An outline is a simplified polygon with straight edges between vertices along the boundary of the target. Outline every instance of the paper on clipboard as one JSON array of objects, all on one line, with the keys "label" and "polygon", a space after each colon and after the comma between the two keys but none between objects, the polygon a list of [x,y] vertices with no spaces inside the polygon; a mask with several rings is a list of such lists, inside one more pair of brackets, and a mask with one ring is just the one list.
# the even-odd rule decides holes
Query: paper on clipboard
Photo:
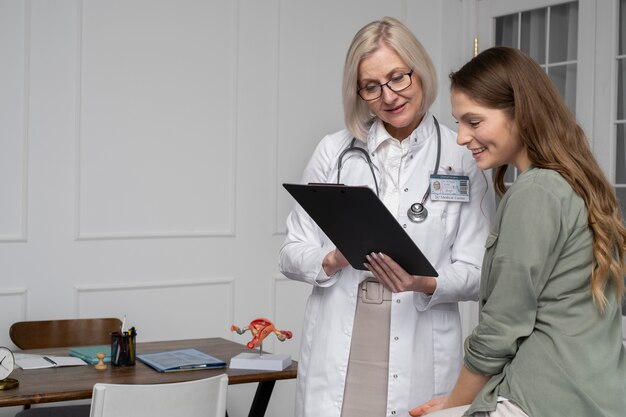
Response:
[{"label": "paper on clipboard", "polygon": [[436,270],[372,190],[368,187],[333,184],[282,184],[285,188],[311,217],[346,258],[352,267],[356,269],[365,270],[366,254],[381,252],[391,257],[409,273],[415,275],[438,277]]}]

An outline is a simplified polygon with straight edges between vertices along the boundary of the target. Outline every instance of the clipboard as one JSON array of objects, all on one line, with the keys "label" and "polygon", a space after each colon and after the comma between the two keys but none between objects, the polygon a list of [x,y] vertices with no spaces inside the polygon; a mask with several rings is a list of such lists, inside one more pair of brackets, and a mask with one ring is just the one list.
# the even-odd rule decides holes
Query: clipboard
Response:
[{"label": "clipboard", "polygon": [[381,252],[389,256],[412,275],[438,277],[435,269],[398,222],[370,188],[363,186],[349,186],[338,184],[286,184],[282,185],[311,217],[346,258],[354,269],[367,270],[363,264],[368,254]]}]

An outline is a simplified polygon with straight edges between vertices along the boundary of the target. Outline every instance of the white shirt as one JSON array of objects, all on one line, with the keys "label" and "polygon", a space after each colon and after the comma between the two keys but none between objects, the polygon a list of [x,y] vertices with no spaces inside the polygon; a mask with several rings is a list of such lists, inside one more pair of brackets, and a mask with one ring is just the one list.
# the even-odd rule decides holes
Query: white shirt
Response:
[{"label": "white shirt", "polygon": [[[462,362],[461,327],[457,301],[477,300],[481,264],[485,243],[494,209],[494,197],[489,173],[483,174],[475,165],[470,152],[456,144],[456,133],[441,125],[441,149],[440,174],[468,175],[470,179],[470,203],[426,201],[429,215],[425,222],[417,224],[410,221],[406,214],[411,204],[421,201],[427,188],[437,155],[437,135],[432,115],[427,114],[412,135],[401,142],[390,140],[376,121],[371,128],[366,148],[372,159],[384,202],[438,272],[437,287],[432,296],[411,292],[393,293],[391,314],[387,416],[406,416],[408,410],[435,396],[448,393],[456,380]],[[305,311],[296,395],[296,417],[340,417],[358,286],[367,272],[347,267],[328,278],[322,268],[322,260],[335,246],[297,204],[287,219],[288,234],[280,251],[280,269],[288,278],[309,283],[313,287]],[[338,156],[350,144],[352,137],[346,129],[327,136],[319,143],[304,172],[302,182],[332,183],[336,182]],[[349,152],[344,157],[340,182],[350,185],[367,185],[375,190],[374,179],[364,158],[359,152]],[[381,161],[383,156],[386,161],[384,170]],[[366,145],[357,141],[358,146]]]},{"label": "white shirt", "polygon": [[377,146],[376,151],[378,159],[381,163],[378,165],[381,172],[380,189],[380,198],[391,213],[398,213],[399,201],[399,187],[400,175],[403,164],[403,160],[409,152],[410,141],[400,141],[390,136],[382,123],[377,123],[376,133],[375,134]]}]

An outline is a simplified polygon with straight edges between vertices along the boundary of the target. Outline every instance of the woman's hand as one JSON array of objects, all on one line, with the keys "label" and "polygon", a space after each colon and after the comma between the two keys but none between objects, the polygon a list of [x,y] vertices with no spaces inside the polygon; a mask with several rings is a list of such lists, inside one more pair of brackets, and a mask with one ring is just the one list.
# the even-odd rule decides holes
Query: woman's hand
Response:
[{"label": "woman's hand", "polygon": [[421,405],[416,407],[409,411],[409,416],[415,417],[422,416],[443,409],[447,399],[447,395],[442,397],[436,397]]},{"label": "woman's hand", "polygon": [[381,253],[372,253],[366,256],[368,263],[364,263],[367,269],[386,287],[394,293],[408,291],[421,292],[430,295],[434,293],[437,283],[435,277],[419,276],[410,275],[402,267],[389,257]]},{"label": "woman's hand", "polygon": [[338,271],[349,265],[348,261],[338,249],[335,249],[327,254],[323,259],[322,266],[325,272],[329,277],[334,275]]}]

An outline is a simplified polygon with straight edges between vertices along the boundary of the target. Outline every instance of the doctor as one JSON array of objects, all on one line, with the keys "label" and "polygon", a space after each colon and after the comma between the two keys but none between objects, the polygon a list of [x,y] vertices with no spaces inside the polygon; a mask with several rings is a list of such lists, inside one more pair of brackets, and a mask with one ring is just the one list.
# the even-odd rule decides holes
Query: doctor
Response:
[{"label": "doctor", "polygon": [[[370,186],[437,270],[439,277],[411,276],[391,260],[393,268],[369,272],[354,269],[302,209],[297,205],[287,219],[287,236],[280,252],[280,269],[288,278],[312,284],[312,292],[307,302],[299,361],[295,417],[406,416],[411,406],[451,391],[462,362],[461,331],[458,301],[477,300],[481,261],[494,207],[494,194],[486,175],[477,169],[471,156],[456,144],[456,133],[438,123],[428,110],[436,96],[436,75],[430,58],[414,35],[400,21],[387,17],[364,26],[355,36],[346,56],[343,83],[344,116],[347,128],[323,138],[304,171],[302,182],[335,183]],[[435,180],[442,186],[437,190],[430,186]]]}]

